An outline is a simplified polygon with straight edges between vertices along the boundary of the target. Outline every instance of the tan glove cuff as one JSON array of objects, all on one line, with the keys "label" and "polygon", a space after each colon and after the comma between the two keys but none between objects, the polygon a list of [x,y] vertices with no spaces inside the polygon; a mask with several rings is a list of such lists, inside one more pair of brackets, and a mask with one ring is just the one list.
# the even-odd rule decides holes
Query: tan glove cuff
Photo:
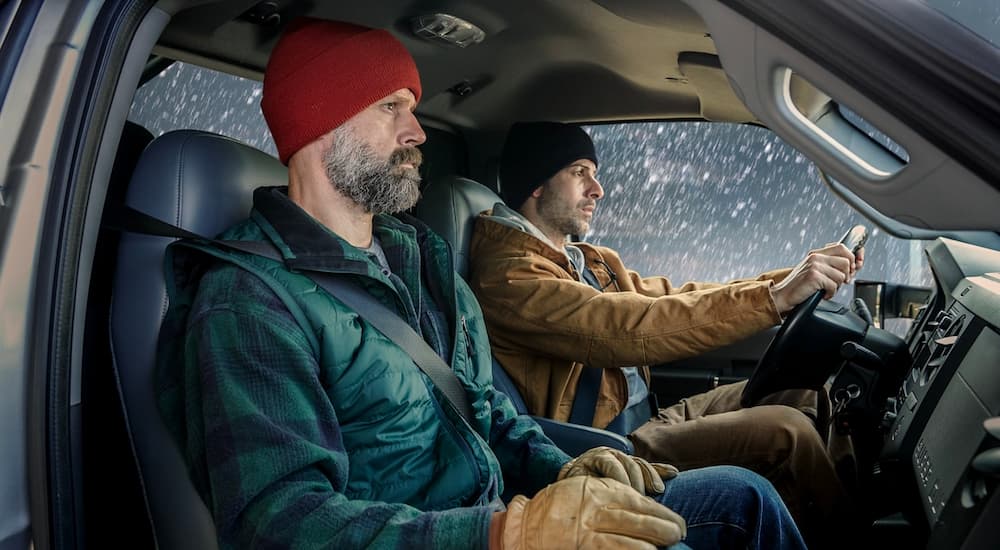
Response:
[{"label": "tan glove cuff", "polygon": [[506,516],[502,533],[502,550],[523,550],[527,547],[524,538],[526,520],[525,507],[529,500],[528,498],[522,495],[517,495],[511,500],[507,506]]},{"label": "tan glove cuff", "polygon": [[504,550],[576,550],[580,548],[610,548],[636,550],[648,548],[652,545],[669,546],[684,538],[686,526],[683,518],[663,505],[632,490],[629,486],[611,479],[585,476],[575,476],[546,487],[531,499],[518,495],[511,501],[505,514],[501,545]]},{"label": "tan glove cuff", "polygon": [[660,494],[665,490],[664,481],[677,476],[677,468],[666,464],[651,463],[639,457],[635,457],[614,449],[602,446],[591,449],[565,464],[560,470],[557,481],[576,476],[586,476],[610,478],[629,485],[642,494]]}]

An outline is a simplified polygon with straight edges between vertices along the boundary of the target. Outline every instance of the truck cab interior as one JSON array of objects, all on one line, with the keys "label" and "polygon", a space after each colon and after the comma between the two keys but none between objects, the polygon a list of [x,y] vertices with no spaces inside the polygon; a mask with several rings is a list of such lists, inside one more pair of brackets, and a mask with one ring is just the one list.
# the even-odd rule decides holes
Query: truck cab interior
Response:
[{"label": "truck cab interior", "polygon": [[[462,0],[340,2],[228,0],[14,1],[0,7],[0,305],[0,438],[0,494],[0,549],[102,547],[213,548],[215,528],[158,416],[149,373],[166,298],[162,274],[163,248],[174,238],[129,216],[135,211],[191,232],[213,236],[248,213],[252,189],[286,180],[259,114],[260,84],[271,48],[287,23],[301,14],[389,29],[412,52],[421,74],[423,97],[416,112],[425,132],[422,198],[414,213],[452,242],[460,274],[466,264],[472,216],[499,200],[498,158],[506,129],[515,121],[552,120],[582,124],[598,144],[607,206],[596,216],[607,219],[585,238],[620,249],[624,259],[677,282],[696,277],[716,246],[746,250],[723,266],[719,275],[748,276],[797,261],[811,246],[834,240],[857,222],[868,226],[870,269],[832,301],[814,300],[772,330],[709,353],[654,367],[652,388],[662,405],[722,383],[748,378],[761,388],[831,384],[836,428],[856,435],[870,526],[856,533],[859,547],[991,548],[1000,538],[1000,158],[1000,39],[988,1],[977,11],[947,11],[943,2],[835,0],[780,4],[751,0]],[[598,442],[629,448],[621,435],[551,422],[544,427],[572,454]],[[876,269],[877,255],[903,255]]]}]

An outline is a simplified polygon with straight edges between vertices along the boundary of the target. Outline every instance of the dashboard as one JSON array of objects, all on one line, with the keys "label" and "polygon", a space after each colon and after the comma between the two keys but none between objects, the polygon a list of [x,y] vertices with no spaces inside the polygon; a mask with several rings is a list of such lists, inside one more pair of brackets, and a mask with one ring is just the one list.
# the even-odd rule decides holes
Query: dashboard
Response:
[{"label": "dashboard", "polygon": [[928,531],[928,548],[1000,548],[1000,497],[996,488],[1000,477],[1000,287],[1000,252],[945,239],[936,239],[926,249],[936,288],[906,337],[913,361],[895,397],[888,399],[882,421],[886,434],[875,472],[897,477],[896,491],[916,496],[920,504],[903,511],[911,522],[924,525]]}]

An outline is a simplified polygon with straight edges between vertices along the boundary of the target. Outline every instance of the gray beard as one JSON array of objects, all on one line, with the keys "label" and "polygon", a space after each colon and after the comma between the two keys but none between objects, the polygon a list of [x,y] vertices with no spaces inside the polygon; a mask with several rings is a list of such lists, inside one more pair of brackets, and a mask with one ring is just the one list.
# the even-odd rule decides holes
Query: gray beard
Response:
[{"label": "gray beard", "polygon": [[[420,151],[414,147],[398,148],[386,161],[382,161],[371,147],[356,137],[353,131],[342,126],[334,130],[333,143],[323,157],[327,176],[334,188],[360,206],[369,214],[390,214],[410,209],[420,199],[419,186],[421,179],[417,169],[422,159]],[[414,169],[399,167],[404,163],[413,163]]]}]

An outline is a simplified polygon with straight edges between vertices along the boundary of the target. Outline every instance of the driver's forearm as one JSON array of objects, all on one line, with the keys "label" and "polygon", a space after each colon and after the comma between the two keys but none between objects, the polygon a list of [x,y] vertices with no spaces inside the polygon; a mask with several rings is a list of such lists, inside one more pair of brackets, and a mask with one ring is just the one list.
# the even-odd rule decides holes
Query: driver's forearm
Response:
[{"label": "driver's forearm", "polygon": [[654,298],[643,297],[634,293],[598,293],[584,285],[567,285],[552,281],[533,281],[508,284],[503,294],[484,294],[482,302],[492,341],[496,348],[528,352],[541,356],[575,361],[602,368],[661,363],[692,356],[739,340],[781,321],[769,292],[770,283],[750,282]]},{"label": "driver's forearm", "polygon": [[751,279],[739,279],[727,282],[730,284],[755,281],[763,281],[770,280],[776,283],[780,283],[791,272],[793,268],[780,268],[762,273],[756,277]]}]

